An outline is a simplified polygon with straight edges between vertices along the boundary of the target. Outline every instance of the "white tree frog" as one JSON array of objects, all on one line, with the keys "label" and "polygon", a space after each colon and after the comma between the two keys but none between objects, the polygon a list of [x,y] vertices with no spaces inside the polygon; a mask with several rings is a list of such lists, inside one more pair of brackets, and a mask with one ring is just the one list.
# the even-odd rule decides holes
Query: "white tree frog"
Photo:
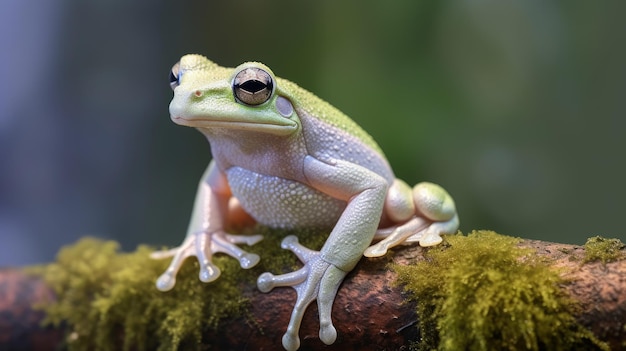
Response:
[{"label": "white tree frog", "polygon": [[252,245],[262,239],[260,235],[230,235],[223,230],[229,211],[242,209],[261,224],[278,228],[325,227],[332,230],[320,252],[304,248],[292,234],[283,240],[282,247],[293,251],[304,264],[303,268],[281,276],[263,272],[256,284],[263,293],[279,286],[292,286],[297,292],[297,299],[282,343],[286,350],[297,350],[300,344],[298,333],[303,314],[310,303],[316,300],[319,308],[320,340],[331,345],[338,336],[331,319],[332,305],[341,282],[363,256],[383,256],[389,248],[404,242],[417,242],[424,247],[441,243],[441,234],[454,233],[458,227],[458,218],[452,198],[439,185],[423,182],[412,188],[395,177],[383,153],[375,141],[352,120],[334,107],[293,83],[275,76],[270,69],[261,63],[249,62],[234,68],[221,67],[201,55],[186,55],[174,66],[170,77],[174,95],[169,107],[172,120],[178,124],[197,128],[209,141],[213,157],[200,181],[186,237],[180,247],[152,254],[155,259],[174,256],[168,268],[157,280],[157,288],[164,291],[173,288],[177,272],[186,257],[196,256],[200,264],[199,279],[204,282],[214,281],[221,273],[212,263],[212,255],[220,251],[238,259],[243,268],[250,268],[260,260],[258,255],[245,252],[235,244]]}]

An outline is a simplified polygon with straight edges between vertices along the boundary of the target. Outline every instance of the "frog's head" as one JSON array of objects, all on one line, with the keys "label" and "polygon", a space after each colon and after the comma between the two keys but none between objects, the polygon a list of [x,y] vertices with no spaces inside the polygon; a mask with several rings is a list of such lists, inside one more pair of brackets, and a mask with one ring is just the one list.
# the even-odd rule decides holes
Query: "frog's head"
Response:
[{"label": "frog's head", "polygon": [[254,131],[279,135],[289,135],[298,130],[300,125],[292,104],[289,100],[277,92],[277,79],[269,68],[258,62],[247,62],[233,69],[221,67],[201,55],[187,55],[182,57],[178,63],[173,66],[170,78],[170,83],[175,93],[169,107],[172,120],[178,124],[203,129],[219,128]]}]

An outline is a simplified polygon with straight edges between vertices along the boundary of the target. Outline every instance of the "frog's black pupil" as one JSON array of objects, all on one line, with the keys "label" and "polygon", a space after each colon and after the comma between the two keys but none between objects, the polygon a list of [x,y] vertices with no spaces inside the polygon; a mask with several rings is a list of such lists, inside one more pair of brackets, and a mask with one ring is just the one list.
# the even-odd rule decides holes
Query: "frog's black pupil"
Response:
[{"label": "frog's black pupil", "polygon": [[239,87],[242,89],[251,93],[256,93],[262,90],[266,89],[271,90],[271,85],[269,86],[265,83],[258,80],[254,80],[252,79],[242,83]]}]

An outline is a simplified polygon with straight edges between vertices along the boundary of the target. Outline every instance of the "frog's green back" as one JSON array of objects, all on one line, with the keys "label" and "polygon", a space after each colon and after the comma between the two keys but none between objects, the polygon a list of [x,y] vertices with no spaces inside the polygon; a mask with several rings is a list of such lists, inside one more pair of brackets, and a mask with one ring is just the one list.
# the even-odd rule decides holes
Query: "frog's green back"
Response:
[{"label": "frog's green back", "polygon": [[282,95],[288,97],[296,109],[300,108],[330,125],[343,131],[355,137],[381,155],[385,155],[382,150],[370,135],[366,132],[355,122],[342,112],[327,102],[307,90],[288,80],[277,77],[277,91]]}]

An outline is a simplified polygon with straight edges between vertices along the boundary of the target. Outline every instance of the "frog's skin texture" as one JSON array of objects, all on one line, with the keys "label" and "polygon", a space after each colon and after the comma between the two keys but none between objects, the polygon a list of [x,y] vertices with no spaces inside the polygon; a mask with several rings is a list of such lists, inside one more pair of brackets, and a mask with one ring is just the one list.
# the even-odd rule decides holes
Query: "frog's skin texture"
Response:
[{"label": "frog's skin texture", "polygon": [[[250,268],[259,261],[259,256],[245,252],[235,244],[253,245],[263,238],[259,235],[247,236],[227,234],[223,229],[229,213],[242,209],[262,224],[276,228],[325,227],[332,230],[321,251],[304,248],[292,234],[283,240],[282,247],[295,253],[305,266],[295,272],[279,275],[263,272],[256,284],[263,293],[279,286],[292,286],[297,292],[297,299],[282,343],[286,350],[297,350],[300,344],[298,333],[303,315],[309,304],[316,299],[319,307],[320,340],[331,345],[338,337],[331,319],[332,305],[341,282],[363,256],[374,257],[384,255],[389,248],[404,242],[418,242],[423,246],[437,245],[442,240],[440,235],[455,232],[459,225],[453,199],[439,185],[423,182],[411,188],[403,181],[396,179],[383,153],[371,137],[343,113],[295,84],[277,77],[264,64],[249,62],[234,68],[224,68],[199,55],[186,55],[173,67],[171,80],[174,96],[169,108],[172,120],[178,124],[196,128],[206,136],[211,146],[213,159],[201,179],[186,237],[180,247],[152,254],[154,258],[173,257],[170,265],[157,281],[157,288],[164,291],[173,288],[177,272],[186,257],[196,256],[200,264],[199,280],[211,283],[221,272],[212,263],[212,255],[220,251],[238,259],[243,268]],[[370,247],[374,238],[381,240]]]}]

